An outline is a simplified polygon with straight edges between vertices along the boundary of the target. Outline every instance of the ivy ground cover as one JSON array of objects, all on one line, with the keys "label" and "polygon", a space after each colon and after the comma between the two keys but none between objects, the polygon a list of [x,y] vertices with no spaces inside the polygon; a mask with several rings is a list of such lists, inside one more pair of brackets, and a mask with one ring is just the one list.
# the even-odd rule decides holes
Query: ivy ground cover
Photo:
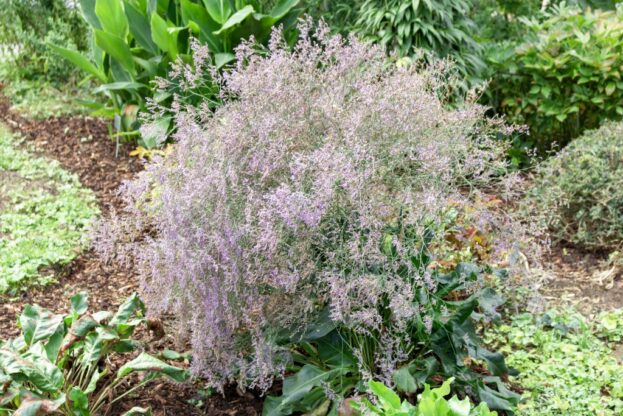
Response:
[{"label": "ivy ground cover", "polygon": [[44,272],[47,267],[66,264],[76,257],[83,245],[84,230],[98,211],[95,197],[91,191],[82,187],[77,177],[63,169],[58,163],[35,155],[32,149],[26,149],[17,137],[13,136],[5,126],[0,125],[0,293],[13,292],[28,285],[43,283],[51,279],[51,273]]}]

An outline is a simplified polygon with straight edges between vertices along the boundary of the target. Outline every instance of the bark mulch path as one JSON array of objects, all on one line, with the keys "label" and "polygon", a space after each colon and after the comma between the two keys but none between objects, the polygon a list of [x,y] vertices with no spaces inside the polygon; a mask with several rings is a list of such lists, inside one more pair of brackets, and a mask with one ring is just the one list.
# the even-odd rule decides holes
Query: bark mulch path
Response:
[{"label": "bark mulch path", "polygon": [[[123,181],[129,179],[142,169],[142,162],[128,155],[130,148],[122,145],[116,158],[116,144],[109,139],[106,121],[89,117],[54,117],[43,120],[29,119],[10,111],[9,99],[0,96],[0,121],[34,145],[39,152],[50,158],[58,160],[65,169],[78,175],[83,185],[93,190],[105,215],[112,209],[122,205],[115,191]],[[57,283],[44,287],[32,287],[12,297],[0,295],[0,340],[17,335],[16,319],[25,304],[37,304],[56,312],[67,312],[68,298],[81,290],[89,293],[90,310],[113,310],[128,296],[138,290],[137,272],[112,264],[106,264],[93,251],[86,251],[67,266],[53,268]],[[197,394],[197,385],[176,385],[172,383],[156,381],[132,396],[118,403],[109,414],[118,415],[134,406],[150,407],[156,416],[173,415],[177,416],[196,415],[259,415],[261,411],[261,400],[250,395],[238,395],[234,389],[227,390],[225,396],[215,395],[206,398]],[[156,351],[163,348],[175,348],[175,331],[167,330],[164,337],[158,340],[150,339],[147,333],[143,334],[143,339],[149,343],[148,350]],[[190,404],[189,400],[204,402],[200,407]],[[165,329],[172,324],[165,321]]]}]

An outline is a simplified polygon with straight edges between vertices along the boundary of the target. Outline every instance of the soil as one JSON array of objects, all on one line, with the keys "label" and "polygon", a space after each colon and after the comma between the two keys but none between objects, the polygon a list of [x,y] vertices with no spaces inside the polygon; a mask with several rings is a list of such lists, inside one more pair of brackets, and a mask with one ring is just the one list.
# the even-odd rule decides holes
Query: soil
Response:
[{"label": "soil", "polygon": [[[65,169],[78,175],[83,185],[93,190],[105,216],[113,208],[119,208],[122,202],[116,192],[122,182],[129,179],[142,169],[142,161],[129,156],[130,146],[122,145],[118,148],[110,138],[106,121],[89,117],[54,117],[42,120],[33,120],[12,112],[8,98],[0,96],[0,121],[34,145],[38,152],[47,157],[58,160]],[[128,296],[138,290],[138,280],[136,271],[113,264],[107,264],[92,251],[86,251],[67,266],[54,267],[45,272],[53,271],[57,283],[43,287],[32,287],[13,296],[0,295],[0,340],[9,338],[19,333],[15,321],[25,304],[37,304],[56,312],[66,312],[70,296],[80,291],[88,292],[91,310],[113,310]],[[261,398],[249,394],[243,395],[237,393],[235,389],[227,389],[224,395],[214,395],[204,398],[198,393],[201,386],[189,383],[181,385],[165,381],[155,381],[118,403],[110,409],[109,415],[119,415],[135,406],[150,407],[156,416],[173,415],[177,416],[196,415],[260,415],[262,405]],[[147,342],[146,351],[157,351],[165,348],[180,349],[175,340],[176,334],[171,328],[172,322],[164,320],[165,334],[156,339],[147,331],[141,331],[141,340]]]}]

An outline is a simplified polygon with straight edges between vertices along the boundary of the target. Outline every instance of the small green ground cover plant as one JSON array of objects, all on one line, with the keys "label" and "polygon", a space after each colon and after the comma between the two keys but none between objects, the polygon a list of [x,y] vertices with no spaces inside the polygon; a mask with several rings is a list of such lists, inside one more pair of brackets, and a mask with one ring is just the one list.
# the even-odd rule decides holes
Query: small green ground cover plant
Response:
[{"label": "small green ground cover plant", "polygon": [[451,391],[451,385],[455,379],[450,378],[437,388],[431,389],[429,385],[425,385],[424,391],[418,396],[416,406],[405,400],[401,401],[400,397],[393,391],[382,383],[375,381],[369,381],[368,386],[378,404],[374,404],[365,398],[360,401],[354,399],[351,406],[364,415],[393,416],[497,416],[496,412],[490,411],[485,403],[481,403],[475,408],[467,397],[460,401],[456,395],[446,400]]},{"label": "small green ground cover plant", "polygon": [[527,210],[535,211],[544,221],[556,239],[577,245],[585,249],[596,249],[615,250],[623,245],[623,123],[610,122],[597,130],[589,131],[575,140],[557,155],[546,160],[537,168],[534,186],[529,192],[526,202]]},{"label": "small green ground cover plant", "polygon": [[487,336],[488,341],[505,353],[508,364],[519,370],[519,375],[510,380],[524,389],[523,398],[517,409],[517,416],[551,416],[620,415],[623,411],[623,366],[614,355],[612,341],[620,343],[623,330],[623,315],[621,310],[606,312],[599,315],[593,323],[574,310],[551,311],[538,316],[527,313],[513,316],[507,325],[501,325]]},{"label": "small green ground cover plant", "polygon": [[[111,405],[158,377],[165,377],[176,382],[184,382],[189,376],[184,368],[169,364],[154,356],[144,353],[134,354],[134,358],[119,366],[113,363],[113,356],[140,351],[141,344],[132,338],[136,328],[145,322],[145,307],[136,294],[128,298],[114,314],[108,311],[88,312],[88,300],[86,294],[81,293],[72,297],[70,311],[68,315],[55,314],[36,305],[26,305],[17,322],[23,332],[16,338],[0,342],[0,416],[16,415],[29,416],[52,414],[70,416],[94,416],[107,413]],[[136,385],[124,392],[119,392],[119,387],[139,372],[144,376]],[[125,415],[149,414],[149,410],[135,408]],[[168,356],[179,354],[163,353]]]},{"label": "small green ground cover plant", "polygon": [[39,274],[40,269],[49,266],[66,264],[78,255],[83,245],[83,237],[84,231],[98,211],[94,194],[89,190],[82,187],[77,176],[62,169],[58,163],[35,155],[20,145],[19,139],[12,135],[7,128],[0,125],[0,293],[11,292],[30,284],[46,282],[50,277]]}]

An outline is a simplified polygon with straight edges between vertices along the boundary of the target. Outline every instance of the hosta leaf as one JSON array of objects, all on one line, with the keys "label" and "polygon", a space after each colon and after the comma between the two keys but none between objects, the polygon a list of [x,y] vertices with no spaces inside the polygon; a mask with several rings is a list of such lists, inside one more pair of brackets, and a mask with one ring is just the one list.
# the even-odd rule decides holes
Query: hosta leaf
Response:
[{"label": "hosta leaf", "polygon": [[72,314],[81,315],[87,312],[88,306],[88,296],[86,292],[80,292],[70,298],[71,310]]}]

